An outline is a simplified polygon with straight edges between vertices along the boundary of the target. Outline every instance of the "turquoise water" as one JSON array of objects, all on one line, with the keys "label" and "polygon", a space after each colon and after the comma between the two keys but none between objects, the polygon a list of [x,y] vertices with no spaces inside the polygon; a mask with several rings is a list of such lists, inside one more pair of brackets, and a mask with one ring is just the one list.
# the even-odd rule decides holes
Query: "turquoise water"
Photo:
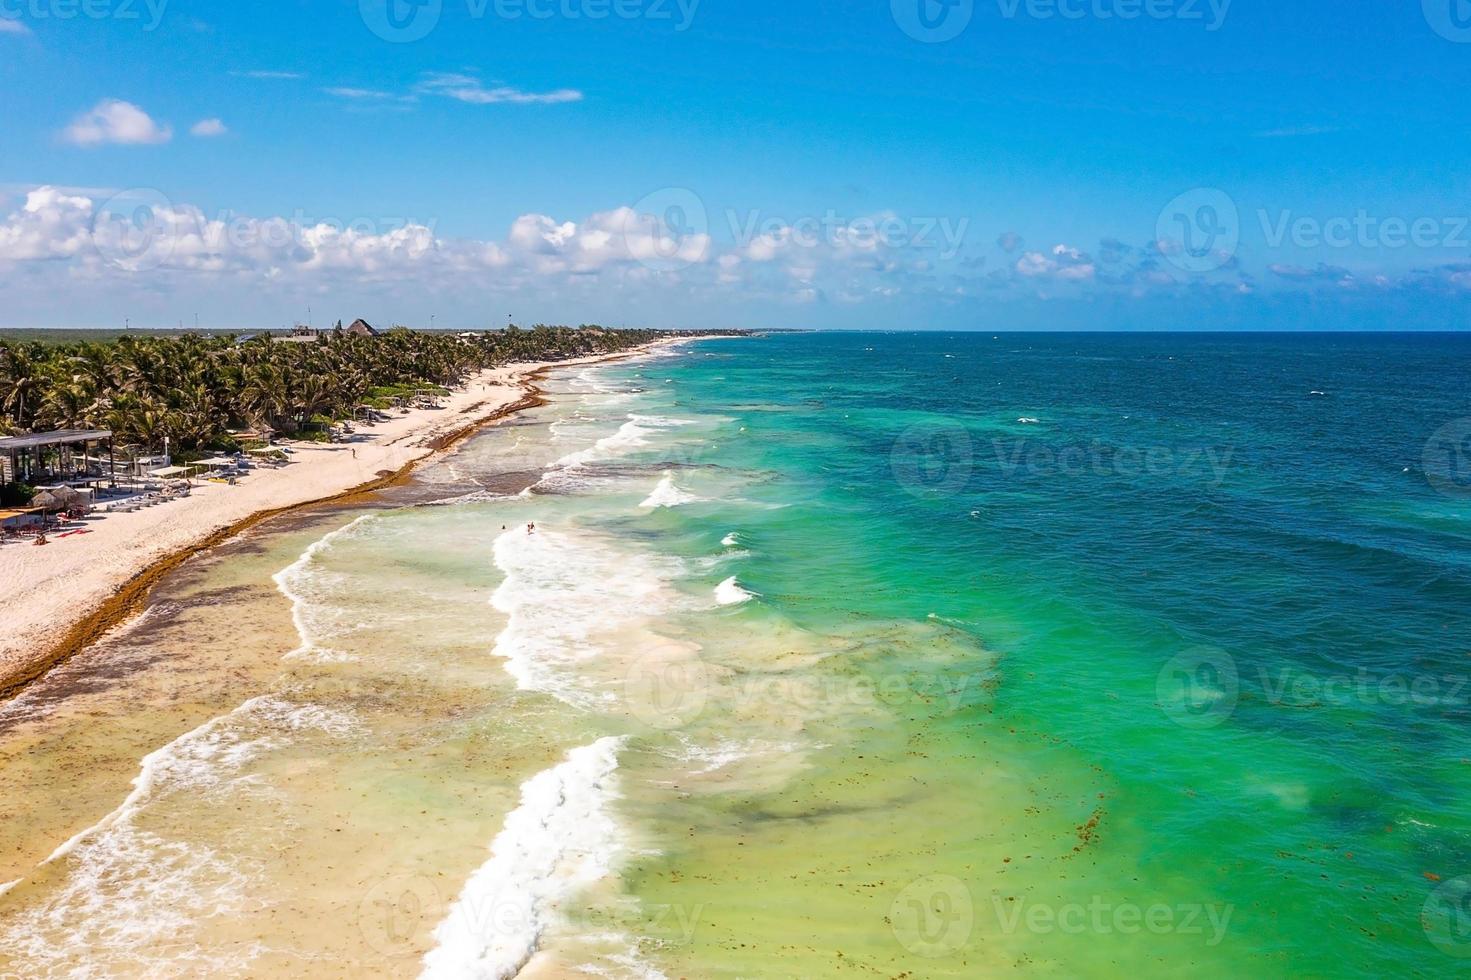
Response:
[{"label": "turquoise water", "polygon": [[69,668],[99,683],[65,699],[41,685],[2,710],[5,791],[35,795],[75,784],[78,815],[12,838],[23,853],[0,900],[0,973],[141,975],[535,977],[1140,976],[1450,976],[1471,963],[1471,683],[1463,616],[1471,593],[1471,408],[1464,393],[1471,341],[1444,337],[1047,336],[825,334],[698,342],[676,353],[552,373],[548,404],[473,439],[367,507],[329,508],[257,532],[163,587],[145,624]]},{"label": "turquoise water", "polygon": [[[922,973],[965,975],[964,950],[991,944],[1006,913],[992,899],[1017,879],[971,863],[977,838],[1029,826],[1028,805],[1068,833],[1064,841],[1030,834],[1045,866],[1028,867],[1016,897],[1043,907],[1016,960],[1064,975],[1107,975],[1125,967],[1154,975],[1180,965],[1287,975],[1375,976],[1454,973],[1467,949],[1460,877],[1471,871],[1466,606],[1471,596],[1471,514],[1440,429],[1464,413],[1471,342],[1451,337],[1021,337],[845,334],[713,343],[646,376],[671,388],[677,411],[731,418],[722,437],[689,460],[739,484],[741,501],[673,509],[658,522],[662,535],[710,536],[736,526],[751,553],[739,563],[739,583],[761,597],[739,614],[754,621],[775,615],[822,634],[841,624],[940,623],[959,627],[998,666],[956,710],[913,711],[850,746],[834,746],[822,769],[888,782],[887,769],[938,769],[955,787],[927,786],[928,798],[849,790],[877,807],[872,832],[925,841],[923,856],[887,856],[890,871],[959,878],[972,923],[922,959]],[[1162,905],[1231,917],[1221,935],[1125,933],[1130,906]],[[861,828],[823,828],[819,818],[786,847],[844,850]],[[954,790],[999,768],[1014,785],[988,802]],[[865,667],[880,675],[912,670],[912,653],[886,650]],[[1049,914],[1102,903],[1078,930],[1049,923]],[[818,779],[781,803],[798,810],[827,791]],[[915,739],[927,741],[924,761],[893,757]],[[1081,852],[1075,828],[1100,815]]]}]

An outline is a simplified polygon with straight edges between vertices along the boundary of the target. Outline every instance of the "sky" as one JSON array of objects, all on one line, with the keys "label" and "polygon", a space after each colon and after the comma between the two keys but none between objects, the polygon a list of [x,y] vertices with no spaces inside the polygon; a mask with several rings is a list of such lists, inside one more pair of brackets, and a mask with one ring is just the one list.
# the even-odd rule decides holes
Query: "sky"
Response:
[{"label": "sky", "polygon": [[531,322],[686,327],[1038,330],[1444,330],[1471,327],[1471,99],[1471,2],[1462,0],[736,0],[274,0],[269,4],[184,0],[0,0],[0,326],[279,328],[300,321],[471,328]]}]

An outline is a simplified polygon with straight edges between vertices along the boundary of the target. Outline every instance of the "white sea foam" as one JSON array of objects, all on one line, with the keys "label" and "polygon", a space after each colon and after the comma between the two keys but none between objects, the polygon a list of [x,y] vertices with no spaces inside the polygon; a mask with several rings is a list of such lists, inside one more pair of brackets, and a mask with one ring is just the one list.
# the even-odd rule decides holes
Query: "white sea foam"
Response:
[{"label": "white sea foam", "polygon": [[1040,420],[1035,418],[1027,417],[1021,417],[1016,421],[1020,424],[1040,424]]},{"label": "white sea foam", "polygon": [[680,569],[674,562],[617,550],[590,533],[539,528],[534,535],[517,528],[497,538],[493,558],[506,577],[491,599],[493,605],[509,619],[493,648],[521,689],[546,692],[572,705],[589,708],[612,701],[614,694],[598,680],[597,661],[622,650],[630,639],[628,631],[672,608],[679,598],[669,582]]},{"label": "white sea foam", "polygon": [[639,506],[644,509],[673,508],[704,499],[677,486],[672,473],[666,473],[654,490]]},{"label": "white sea foam", "polygon": [[350,627],[331,604],[321,601],[323,595],[342,585],[342,577],[329,572],[321,566],[319,558],[341,540],[353,534],[374,518],[374,514],[366,514],[338,529],[328,533],[308,547],[294,563],[273,576],[278,589],[292,604],[292,616],[301,645],[289,654],[287,658],[312,658],[323,662],[349,660],[350,656],[327,645],[328,641],[345,633]]},{"label": "white sea foam", "polygon": [[739,604],[747,602],[756,597],[756,594],[749,591],[742,587],[735,576],[731,577],[721,582],[715,589],[716,600],[719,605],[726,606]]},{"label": "white sea foam", "polygon": [[740,547],[742,543],[739,536],[739,532],[731,532],[724,537],[721,542],[722,546],[728,548]]},{"label": "white sea foam", "polygon": [[237,969],[260,951],[252,947],[212,953],[187,938],[193,925],[213,917],[243,914],[249,909],[248,887],[255,871],[248,864],[196,841],[171,839],[138,825],[144,811],[180,793],[203,799],[258,785],[244,770],[253,760],[310,732],[341,738],[357,730],[356,720],[348,713],[263,695],[209,721],[143,758],[128,797],[106,817],[56,848],[43,864],[67,861],[65,877],[55,889],[0,931],[0,952],[25,961],[29,970],[40,974],[76,961],[92,964],[100,976],[124,970],[179,975]]},{"label": "white sea foam", "polygon": [[617,795],[616,774],[622,738],[606,738],[571,751],[565,761],[523,783],[519,806],[507,816],[504,827],[491,846],[492,858],[472,875],[435,933],[436,947],[425,956],[422,977],[485,980],[507,980],[517,974],[535,954],[546,930],[558,920],[560,907],[580,891],[612,873],[622,853],[621,833],[609,809]]},{"label": "white sea foam", "polygon": [[650,445],[650,437],[660,430],[674,429],[696,424],[693,420],[674,418],[664,416],[631,414],[628,419],[615,433],[599,440],[590,447],[564,456],[553,465],[559,468],[572,468],[592,462],[617,458]]}]

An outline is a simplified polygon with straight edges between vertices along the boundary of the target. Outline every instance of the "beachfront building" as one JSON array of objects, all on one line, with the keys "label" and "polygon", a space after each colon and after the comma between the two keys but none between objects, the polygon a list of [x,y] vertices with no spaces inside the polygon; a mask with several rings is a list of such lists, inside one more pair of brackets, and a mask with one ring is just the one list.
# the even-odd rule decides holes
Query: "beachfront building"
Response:
[{"label": "beachfront building", "polygon": [[105,474],[111,477],[113,457],[113,432],[106,430],[59,430],[50,432],[36,433],[0,439],[0,484],[23,482],[33,484],[46,480],[61,481],[81,481],[98,478],[104,475],[103,463],[106,462]]},{"label": "beachfront building", "polygon": [[364,320],[359,318],[346,328],[345,333],[351,336],[362,337],[375,337],[379,336],[379,332]]},{"label": "beachfront building", "polygon": [[273,335],[270,339],[275,343],[315,344],[322,342],[322,334],[308,326],[297,324],[289,335]]}]

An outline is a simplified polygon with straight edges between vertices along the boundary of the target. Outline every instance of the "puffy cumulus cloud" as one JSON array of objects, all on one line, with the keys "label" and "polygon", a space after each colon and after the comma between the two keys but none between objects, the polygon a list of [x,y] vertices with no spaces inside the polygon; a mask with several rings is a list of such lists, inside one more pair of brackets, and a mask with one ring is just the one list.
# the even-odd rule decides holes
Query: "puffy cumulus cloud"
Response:
[{"label": "puffy cumulus cloud", "polygon": [[[395,218],[251,217],[177,204],[152,191],[109,192],[45,187],[27,190],[23,202],[0,221],[0,286],[11,296],[112,296],[141,291],[159,297],[240,290],[242,294],[325,293],[363,288],[419,300],[431,292],[467,295],[580,296],[591,305],[613,297],[665,309],[670,301],[736,310],[742,302],[790,307],[933,302],[947,307],[1020,301],[1055,305],[1110,296],[1126,300],[1201,298],[1250,294],[1264,288],[1236,263],[1194,276],[1161,256],[1152,242],[1142,247],[1107,238],[1091,250],[1068,243],[1015,253],[994,264],[959,247],[946,251],[947,236],[924,222],[899,223],[891,214],[850,221],[733,221],[729,238],[711,232],[707,216],[689,208],[662,208],[664,219],[632,207],[619,207],[574,220],[534,213],[520,216],[494,239],[450,238],[439,233],[436,221]],[[1268,268],[1268,292],[1352,296],[1399,291],[1459,296],[1471,291],[1471,264],[1444,266],[1394,276],[1284,264]]]},{"label": "puffy cumulus cloud", "polygon": [[66,193],[54,187],[42,187],[28,193],[23,206],[0,225],[0,260],[20,261],[64,259],[82,254],[91,244],[90,225],[94,206],[89,198]]},{"label": "puffy cumulus cloud", "polygon": [[168,142],[173,136],[171,127],[157,123],[142,109],[131,103],[109,98],[98,103],[95,107],[77,117],[63,132],[63,138],[68,142],[81,147],[94,147],[107,144],[130,145],[159,144]]},{"label": "puffy cumulus cloud", "polygon": [[192,135],[202,138],[211,138],[225,135],[229,131],[226,125],[218,118],[206,118],[194,124],[190,130]]},{"label": "puffy cumulus cloud", "polygon": [[1014,267],[1016,274],[1026,279],[1048,279],[1066,282],[1079,282],[1091,280],[1095,277],[1096,267],[1089,255],[1072,246],[1058,243],[1051,251],[1050,256],[1037,252],[1025,252]]},{"label": "puffy cumulus cloud", "polygon": [[708,265],[712,252],[709,234],[676,234],[660,222],[626,208],[595,214],[581,222],[559,221],[544,215],[525,215],[513,222],[504,242],[441,238],[431,222],[392,218],[318,219],[207,214],[197,207],[174,204],[152,190],[124,192],[104,201],[43,186],[29,192],[24,205],[0,223],[0,270],[8,263],[66,259],[71,272],[92,276],[149,274],[161,279],[190,273],[277,282],[285,278],[331,281],[423,281],[430,284],[464,275],[493,274],[546,281],[575,276],[626,275],[642,278],[678,268]]}]

